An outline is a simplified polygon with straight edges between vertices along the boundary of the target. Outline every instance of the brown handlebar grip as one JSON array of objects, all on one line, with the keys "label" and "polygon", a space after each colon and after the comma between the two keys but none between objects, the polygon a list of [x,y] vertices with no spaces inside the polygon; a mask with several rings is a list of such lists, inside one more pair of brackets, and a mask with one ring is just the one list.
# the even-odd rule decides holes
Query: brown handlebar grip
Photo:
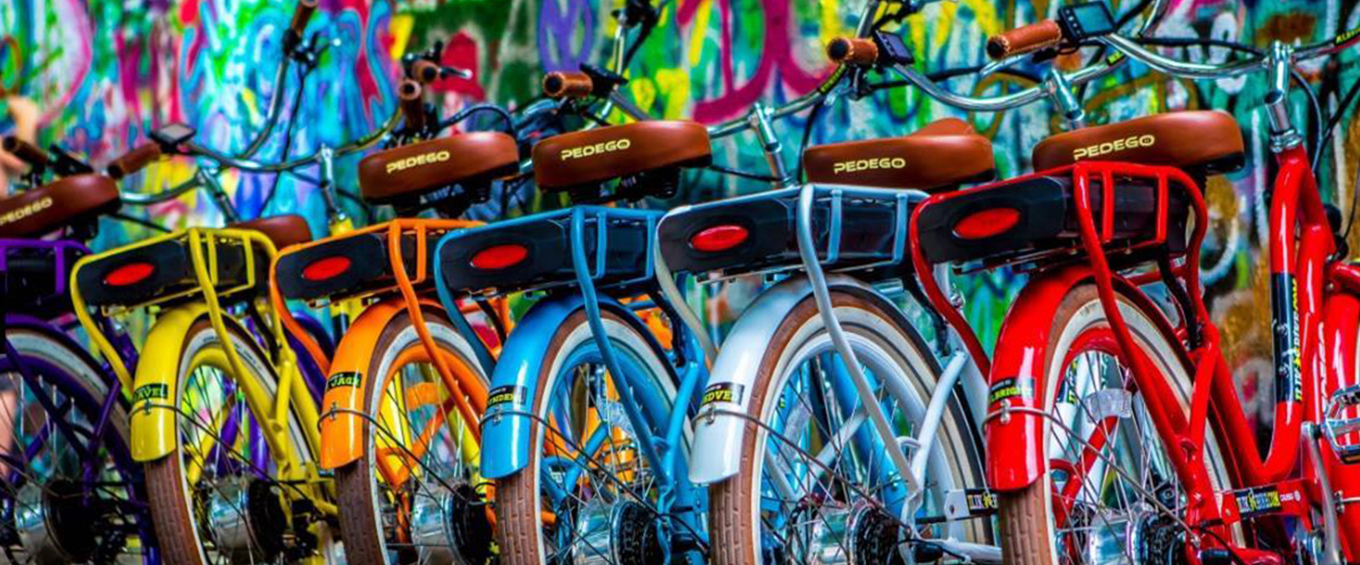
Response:
[{"label": "brown handlebar grip", "polygon": [[119,180],[144,168],[149,164],[159,159],[162,153],[159,145],[155,143],[149,143],[137,147],[108,164],[106,171],[109,177]]},{"label": "brown handlebar grip", "polygon": [[298,35],[302,34],[318,5],[319,0],[298,0],[292,19],[288,28]]},{"label": "brown handlebar grip", "polygon": [[428,84],[438,79],[441,74],[441,66],[428,60],[421,59],[416,61],[411,68],[412,79],[422,84]]},{"label": "brown handlebar grip", "polygon": [[418,82],[408,79],[401,82],[398,89],[398,94],[407,129],[418,130],[424,128],[425,114],[422,93],[423,89]]},{"label": "brown handlebar grip", "polygon": [[558,98],[569,97],[578,98],[590,95],[594,89],[592,80],[589,75],[579,72],[559,72],[550,73],[544,77],[542,84],[543,93],[550,98]]},{"label": "brown handlebar grip", "polygon": [[1027,53],[1051,47],[1060,43],[1063,39],[1062,30],[1054,20],[1044,20],[1039,22],[1013,29],[991,37],[987,43],[986,49],[988,56],[994,59],[1001,59],[1011,55]]},{"label": "brown handlebar grip", "polygon": [[6,136],[3,140],[2,145],[3,149],[32,166],[39,167],[46,166],[49,161],[47,154],[43,150],[36,146],[22,140],[14,136]]},{"label": "brown handlebar grip", "polygon": [[834,39],[827,45],[826,54],[831,61],[836,63],[861,66],[870,65],[876,62],[879,56],[878,46],[872,39],[862,38],[839,37]]}]

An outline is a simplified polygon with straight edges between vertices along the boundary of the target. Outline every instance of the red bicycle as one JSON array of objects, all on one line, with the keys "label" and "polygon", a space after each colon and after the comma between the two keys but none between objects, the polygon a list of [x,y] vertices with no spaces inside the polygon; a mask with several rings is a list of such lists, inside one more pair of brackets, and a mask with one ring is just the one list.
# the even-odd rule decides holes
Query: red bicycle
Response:
[{"label": "red bicycle", "polygon": [[[1247,55],[1222,64],[1189,63],[1165,57],[1146,47],[1158,42],[1115,35],[1102,2],[1063,7],[1058,22],[1044,21],[991,38],[988,53],[1007,62],[1027,54],[1099,44],[1115,52],[1097,65],[1128,58],[1177,77],[1216,78],[1265,72],[1272,86],[1266,99],[1278,172],[1271,197],[1270,254],[1276,397],[1272,443],[1264,459],[1257,449],[1202,295],[1198,263],[1209,220],[1202,191],[1206,177],[1242,166],[1242,131],[1229,114],[1203,111],[1176,112],[1083,129],[1081,111],[1060,71],[1050,70],[1044,86],[1074,130],[1047,138],[1033,150],[1035,174],[962,191],[934,195],[915,209],[911,229],[914,263],[931,300],[959,332],[990,380],[986,437],[988,486],[998,491],[1003,560],[1013,564],[1084,563],[1351,563],[1360,562],[1360,468],[1360,406],[1356,359],[1360,344],[1360,267],[1339,257],[1340,221],[1330,222],[1301,136],[1290,122],[1287,96],[1294,62],[1338,53],[1356,43],[1359,29],[1315,45],[1294,48],[1277,42],[1265,51],[1216,43]],[[978,339],[937,286],[931,265],[945,263],[988,269],[1006,264],[1032,273],[1006,318],[989,368]],[[1159,307],[1148,293],[1166,295],[1171,306]]]}]

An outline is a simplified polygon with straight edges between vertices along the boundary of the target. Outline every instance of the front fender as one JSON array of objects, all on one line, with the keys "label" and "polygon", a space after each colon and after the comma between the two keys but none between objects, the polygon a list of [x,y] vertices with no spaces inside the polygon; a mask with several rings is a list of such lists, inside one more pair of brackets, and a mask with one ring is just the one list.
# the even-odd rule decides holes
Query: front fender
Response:
[{"label": "front fender", "polygon": [[[988,413],[994,413],[1004,407],[1044,410],[1046,402],[1040,397],[1046,389],[1045,377],[1047,353],[1053,322],[1053,314],[1073,287],[1091,278],[1092,272],[1088,265],[1075,265],[1037,275],[1023,288],[1006,317],[999,335],[989,376]],[[988,418],[984,426],[987,452],[986,475],[989,488],[1008,491],[1023,489],[1036,481],[1044,471],[1045,446],[1043,435],[1043,417],[1035,413],[1011,412],[1005,415]]]},{"label": "front fender", "polygon": [[321,444],[320,467],[327,469],[335,469],[358,460],[364,452],[363,431],[367,421],[359,415],[366,411],[364,395],[367,372],[382,332],[394,317],[405,311],[405,303],[399,299],[390,299],[366,307],[345,333],[336,349],[324,390],[320,423]]},{"label": "front fender", "polygon": [[[730,401],[710,401],[703,404],[696,419],[689,478],[694,484],[712,484],[726,479],[738,473],[744,432],[750,423],[742,416],[750,407],[750,395],[760,364],[784,318],[802,301],[812,294],[811,282],[804,277],[792,277],[764,291],[741,315],[721,347],[713,365],[706,391],[719,390],[731,391]],[[828,284],[831,288],[848,287],[873,293],[872,288],[858,280],[841,275],[828,275]]]},{"label": "front fender", "polygon": [[172,453],[176,447],[176,410],[171,408],[177,401],[181,356],[187,334],[192,324],[207,312],[207,306],[200,302],[191,303],[162,312],[152,327],[139,354],[134,377],[133,398],[130,429],[133,459],[139,462],[154,461]]},{"label": "front fender", "polygon": [[[583,307],[583,298],[578,294],[565,294],[543,299],[529,309],[506,340],[492,375],[487,409],[482,421],[482,444],[497,447],[481,451],[481,467],[483,476],[490,479],[500,479],[517,472],[527,464],[531,439],[530,432],[532,419],[526,415],[534,409],[530,404],[535,396],[544,355],[556,331],[574,312]],[[629,311],[611,298],[600,296],[601,308],[625,312]]]}]

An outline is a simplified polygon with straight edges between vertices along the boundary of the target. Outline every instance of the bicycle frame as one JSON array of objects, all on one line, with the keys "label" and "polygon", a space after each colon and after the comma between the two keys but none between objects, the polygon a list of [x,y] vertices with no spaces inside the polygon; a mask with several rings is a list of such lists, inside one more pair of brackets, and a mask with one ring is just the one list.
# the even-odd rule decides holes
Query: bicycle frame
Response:
[{"label": "bicycle frame", "polygon": [[[179,390],[181,345],[191,325],[206,315],[222,344],[234,343],[229,325],[245,336],[252,335],[225,315],[219,298],[256,287],[256,277],[263,274],[265,266],[256,264],[254,253],[245,253],[246,277],[242,285],[219,290],[214,276],[219,244],[229,241],[252,250],[263,250],[271,261],[277,254],[272,242],[262,234],[248,230],[191,228],[82,258],[72,270],[70,287],[76,315],[133,400],[131,426],[134,459],[146,463],[173,454],[177,448],[178,407],[165,401],[174,398],[164,391]],[[100,327],[94,321],[75,281],[81,267],[102,258],[166,241],[182,241],[188,249],[197,286],[176,296],[185,300],[160,313],[136,362],[135,378]],[[334,515],[335,505],[327,500],[315,465],[305,465],[293,455],[296,448],[320,454],[317,407],[307,388],[295,353],[287,344],[282,316],[274,315],[265,329],[276,345],[271,356],[266,356],[278,381],[274,394],[264,389],[253,379],[233,378],[260,425],[258,430],[270,449],[280,470],[279,480],[295,482],[321,512]],[[223,347],[222,370],[234,376],[245,374],[245,365],[235,347]],[[299,416],[306,446],[293,446],[286,419],[291,409]],[[293,335],[305,344],[312,340],[306,335]],[[318,366],[326,367],[324,360],[317,360]],[[158,297],[158,303],[173,297]]]}]

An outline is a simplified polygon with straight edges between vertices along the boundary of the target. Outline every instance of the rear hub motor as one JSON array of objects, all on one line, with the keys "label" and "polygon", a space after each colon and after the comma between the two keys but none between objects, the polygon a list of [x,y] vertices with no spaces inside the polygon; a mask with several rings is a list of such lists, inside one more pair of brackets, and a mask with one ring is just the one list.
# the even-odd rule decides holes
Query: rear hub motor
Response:
[{"label": "rear hub motor", "polygon": [[458,483],[452,490],[440,487],[416,497],[411,508],[411,535],[413,545],[420,549],[419,562],[441,565],[484,565],[491,557],[492,528],[486,514],[487,506],[471,485]]},{"label": "rear hub motor", "polygon": [[234,562],[274,561],[284,550],[289,525],[280,494],[276,487],[263,480],[242,477],[215,485],[210,492],[204,492],[206,513],[200,516],[208,523],[211,540],[218,553],[227,556]]},{"label": "rear hub motor", "polygon": [[[876,506],[860,501],[849,507],[822,506],[815,511],[817,515],[809,555],[816,563],[846,565],[900,565],[904,563],[898,548],[901,532],[897,521]],[[796,554],[797,548],[791,548]]]},{"label": "rear hub motor", "polygon": [[[47,484],[27,483],[17,493],[14,509],[14,534],[24,555],[18,558],[24,563],[50,564],[95,561],[100,554],[100,543],[111,534],[109,525],[104,523],[102,505],[98,498],[87,497],[78,483],[64,479],[57,479]],[[8,562],[11,555],[0,553],[0,562]]]}]

